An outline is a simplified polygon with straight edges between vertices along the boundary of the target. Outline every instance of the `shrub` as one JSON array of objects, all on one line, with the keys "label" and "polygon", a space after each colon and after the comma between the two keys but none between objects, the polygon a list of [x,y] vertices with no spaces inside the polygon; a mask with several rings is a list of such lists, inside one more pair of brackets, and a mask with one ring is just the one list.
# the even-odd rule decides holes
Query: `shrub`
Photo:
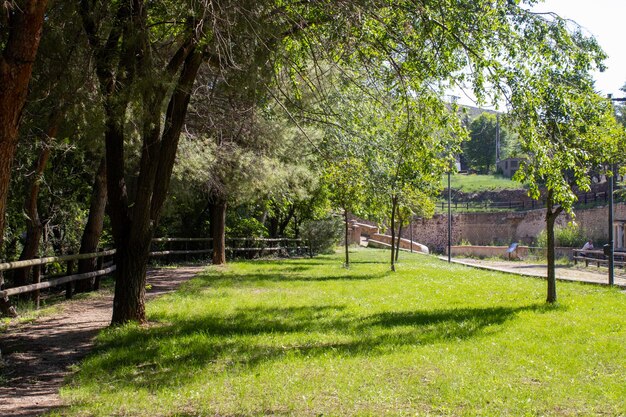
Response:
[{"label": "shrub", "polygon": [[237,219],[236,223],[230,227],[227,227],[226,234],[229,237],[240,238],[244,237],[249,238],[260,238],[268,236],[268,232],[266,227],[259,221],[255,218],[251,217],[252,218],[245,218]]},{"label": "shrub", "polygon": [[[564,227],[560,226],[555,226],[555,246],[572,247],[580,247],[586,242],[586,238],[583,232],[576,223],[568,223],[568,225]],[[537,238],[537,246],[547,248],[547,232],[544,228]]]},{"label": "shrub", "polygon": [[328,218],[330,219],[308,221],[302,224],[301,228],[302,236],[311,247],[311,251],[314,253],[332,253],[342,234],[342,222],[336,218]]}]

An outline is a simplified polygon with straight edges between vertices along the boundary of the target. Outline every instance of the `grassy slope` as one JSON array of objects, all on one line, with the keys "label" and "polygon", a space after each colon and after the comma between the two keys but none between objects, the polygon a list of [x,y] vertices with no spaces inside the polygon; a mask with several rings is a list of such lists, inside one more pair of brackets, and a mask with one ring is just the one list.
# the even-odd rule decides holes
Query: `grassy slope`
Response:
[{"label": "grassy slope", "polygon": [[[451,187],[456,190],[468,193],[483,191],[516,190],[519,189],[524,189],[524,185],[498,175],[473,175],[456,174],[451,176]],[[447,188],[447,176],[444,175],[442,182],[444,188]]]},{"label": "grassy slope", "polygon": [[342,268],[340,255],[280,262],[266,261],[232,263],[225,268],[209,268],[207,274],[190,282],[179,292],[149,304],[150,327],[129,326],[109,330],[100,336],[97,352],[84,362],[62,394],[70,406],[57,412],[62,415],[241,416],[272,415],[322,416],[385,415],[618,415],[626,413],[626,296],[617,290],[571,283],[559,283],[560,305],[548,308],[544,303],[545,282],[451,265],[430,257],[402,253],[398,273],[388,273],[387,251],[361,249],[352,254],[354,262],[349,270]]}]

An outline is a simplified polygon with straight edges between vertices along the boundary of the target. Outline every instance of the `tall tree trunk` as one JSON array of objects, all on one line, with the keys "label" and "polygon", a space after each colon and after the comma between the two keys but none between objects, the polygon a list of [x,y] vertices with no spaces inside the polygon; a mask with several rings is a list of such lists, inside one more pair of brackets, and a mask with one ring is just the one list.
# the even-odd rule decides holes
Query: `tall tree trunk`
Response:
[{"label": "tall tree trunk", "polygon": [[547,243],[547,303],[555,303],[557,300],[555,268],[555,246],[554,227],[556,219],[563,209],[560,205],[555,209],[551,190],[548,190],[546,205],[546,221]]},{"label": "tall tree trunk", "polygon": [[284,219],[280,222],[278,229],[278,236],[282,237],[285,236],[285,232],[291,220],[295,214],[296,209],[295,204],[291,204],[288,212]]},{"label": "tall tree trunk", "polygon": [[2,13],[8,13],[8,35],[6,44],[0,54],[0,245],[2,247],[5,224],[5,215],[12,165],[18,140],[18,131],[24,106],[26,99],[33,66],[38,48],[44,20],[44,15],[47,5],[47,0],[29,0],[14,4],[10,2],[4,2]]},{"label": "tall tree trunk", "polygon": [[225,241],[225,227],[227,203],[224,199],[216,198],[211,204],[211,229],[213,233],[212,237],[213,241],[213,252],[212,263],[216,265],[222,265],[226,263],[226,255],[225,250],[226,246]]},{"label": "tall tree trunk", "polygon": [[391,258],[391,271],[395,272],[395,252],[394,250],[395,246],[394,244],[395,240],[395,218],[397,203],[397,197],[393,195],[392,199],[391,222]]},{"label": "tall tree trunk", "polygon": [[398,235],[396,240],[397,242],[395,256],[395,260],[397,263],[399,254],[400,249],[401,239],[403,226],[402,225],[402,219],[399,218],[398,221],[399,224],[398,229]]},{"label": "tall tree trunk", "polygon": [[[51,151],[51,140],[56,137],[60,121],[60,115],[55,112],[50,118],[50,124],[46,133],[43,138],[42,148],[39,153],[37,160],[34,163],[32,176],[24,206],[24,211],[27,217],[27,227],[25,243],[22,251],[18,260],[29,260],[36,257],[40,244],[43,228],[43,224],[39,216],[38,206],[39,194],[44,171],[48,162]],[[14,283],[17,287],[29,284],[28,279],[32,267],[17,269],[14,276]]]},{"label": "tall tree trunk", "polygon": [[348,216],[348,212],[346,208],[344,208],[344,228],[345,230],[344,235],[345,257],[345,263],[344,265],[347,269],[350,265],[349,258],[349,229]]},{"label": "tall tree trunk", "polygon": [[[88,218],[81,240],[80,254],[97,252],[99,242],[103,229],[104,220],[107,198],[106,175],[106,163],[105,158],[102,158],[94,179],[93,187]],[[78,274],[94,271],[96,269],[97,261],[96,257],[91,259],[82,259],[78,261]],[[87,292],[93,289],[95,278],[77,281],[75,284],[75,292]]]},{"label": "tall tree trunk", "polygon": [[[143,1],[121,2],[116,5],[115,22],[108,33],[106,40],[100,38],[99,22],[91,0],[81,0],[78,8],[89,44],[94,52],[96,70],[104,103],[108,211],[117,250],[116,259],[116,283],[112,324],[120,324],[130,321],[145,321],[144,297],[145,293],[145,275],[150,245],[166,197],[181,131],[187,110],[193,84],[202,60],[202,53],[196,49],[195,34],[191,29],[180,46],[163,67],[153,59],[146,12]],[[141,111],[134,113],[136,125],[142,129],[142,146],[134,198],[129,198],[125,181],[125,136],[124,129],[130,97],[139,76],[157,81],[140,91]],[[164,118],[160,109],[168,102]]]},{"label": "tall tree trunk", "polygon": [[137,239],[130,239],[124,242],[118,243],[115,259],[116,263],[116,280],[113,307],[112,324],[122,324],[130,321],[145,322],[145,295],[147,260],[150,246],[151,234],[149,238],[145,237],[141,237]]}]

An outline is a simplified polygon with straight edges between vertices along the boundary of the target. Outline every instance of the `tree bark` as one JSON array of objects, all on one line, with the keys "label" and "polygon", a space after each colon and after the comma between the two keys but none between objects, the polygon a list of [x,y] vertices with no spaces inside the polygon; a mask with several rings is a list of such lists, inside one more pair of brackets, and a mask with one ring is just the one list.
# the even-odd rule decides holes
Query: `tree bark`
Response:
[{"label": "tree bark", "polygon": [[278,236],[280,237],[285,236],[285,232],[291,220],[294,216],[295,214],[296,208],[295,204],[291,204],[288,212],[286,216],[280,223],[278,229]]},{"label": "tree bark", "polygon": [[122,324],[131,321],[136,321],[142,323],[146,321],[145,312],[145,293],[147,261],[150,245],[150,239],[143,238],[133,239],[117,245],[117,252],[115,257],[116,263],[116,281],[113,306],[112,324]]},{"label": "tree bark", "polygon": [[344,235],[345,257],[345,263],[344,265],[347,269],[350,265],[349,258],[349,230],[348,217],[348,213],[347,209],[344,208],[344,221],[345,231]]},{"label": "tree bark", "polygon": [[210,218],[213,243],[213,250],[212,263],[216,265],[222,265],[226,263],[226,255],[225,250],[226,246],[225,241],[225,227],[227,203],[224,199],[216,198],[211,204],[211,220]]},{"label": "tree bark", "polygon": [[399,218],[398,235],[396,240],[397,242],[395,256],[395,260],[397,263],[398,259],[401,241],[402,229],[403,229],[402,224],[402,220],[400,219]]},{"label": "tree bark", "polygon": [[18,131],[24,106],[26,99],[33,66],[40,40],[44,19],[44,15],[47,5],[47,0],[28,0],[14,6],[10,1],[3,6],[3,13],[8,13],[8,38],[0,57],[0,246],[2,245],[5,225],[5,215],[12,165],[18,140]]},{"label": "tree bark", "polygon": [[[102,158],[94,179],[93,187],[88,218],[81,240],[81,244],[79,253],[93,253],[97,251],[103,228],[106,204],[107,200],[106,173],[106,163],[105,158]],[[89,272],[96,270],[97,258],[90,259],[82,259],[78,261],[78,274]],[[92,291],[95,280],[95,278],[77,281],[75,284],[75,292],[85,292]]]},{"label": "tree bark", "polygon": [[546,202],[546,221],[547,243],[547,294],[546,303],[555,303],[557,300],[555,266],[555,246],[554,227],[556,219],[563,209],[560,205],[555,209],[551,190],[548,190]]}]

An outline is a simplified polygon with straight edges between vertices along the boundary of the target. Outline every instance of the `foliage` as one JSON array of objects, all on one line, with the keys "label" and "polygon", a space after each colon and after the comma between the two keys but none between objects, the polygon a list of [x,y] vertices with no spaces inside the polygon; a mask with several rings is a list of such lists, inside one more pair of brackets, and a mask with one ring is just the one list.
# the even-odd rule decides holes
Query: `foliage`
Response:
[{"label": "foliage", "polygon": [[[488,174],[495,171],[496,157],[496,138],[498,125],[496,115],[488,113],[482,113],[480,116],[472,121],[469,127],[470,132],[468,141],[464,142],[462,146],[464,156],[470,168],[483,174]],[[500,123],[500,146],[505,147],[509,140],[508,131]]]},{"label": "foliage", "polygon": [[309,220],[303,223],[301,229],[301,236],[310,247],[311,252],[315,254],[323,253],[325,254],[334,252],[334,248],[337,244],[342,234],[342,223],[340,219],[335,217],[329,217],[331,218],[316,220]]},{"label": "foliage", "polygon": [[[587,237],[582,229],[574,222],[570,222],[565,226],[556,226],[554,231],[555,237],[555,246],[581,248],[587,240]],[[544,228],[536,238],[536,243],[538,247],[547,248],[547,233]]]},{"label": "foliage", "polygon": [[226,234],[229,237],[245,237],[262,238],[268,236],[268,232],[266,227],[254,217],[250,217],[248,218],[240,218],[235,221],[233,227],[227,227]]},{"label": "foliage", "polygon": [[542,280],[451,265],[432,257],[400,253],[401,271],[391,275],[386,264],[388,250],[354,249],[352,269],[341,268],[341,254],[288,261],[233,262],[228,268],[213,268],[187,283],[177,292],[147,305],[151,326],[131,325],[107,329],[98,339],[96,352],[80,364],[61,394],[65,405],[52,413],[65,416],[158,415],[261,415],[266,414],[350,416],[359,415],[565,415],[620,415],[625,413],[626,337],[624,295],[617,289],[573,283],[562,283],[563,301],[557,306],[546,306],[542,301]]},{"label": "foliage", "polygon": [[[451,185],[452,189],[466,193],[473,193],[483,191],[519,190],[523,189],[525,187],[520,183],[511,179],[505,178],[499,175],[455,174],[451,176]],[[442,183],[443,187],[447,187],[447,175],[442,175]]]}]

